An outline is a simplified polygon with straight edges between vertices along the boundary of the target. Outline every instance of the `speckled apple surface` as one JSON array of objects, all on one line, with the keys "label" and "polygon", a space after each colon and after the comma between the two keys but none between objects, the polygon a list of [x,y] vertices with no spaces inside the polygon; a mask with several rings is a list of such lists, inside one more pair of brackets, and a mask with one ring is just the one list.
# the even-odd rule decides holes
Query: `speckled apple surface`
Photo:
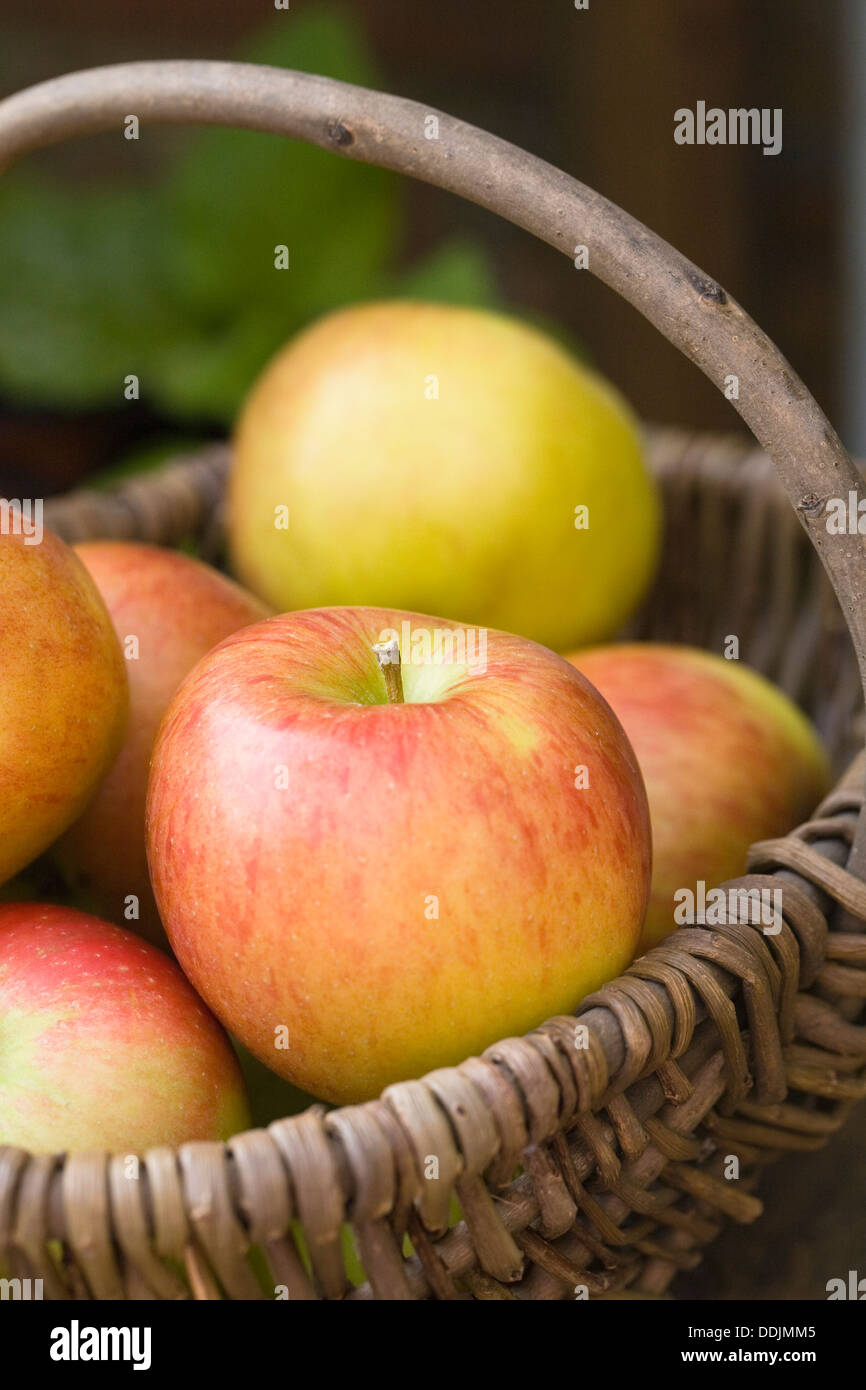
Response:
[{"label": "speckled apple surface", "polygon": [[108,613],[86,569],[68,546],[46,529],[39,544],[29,544],[22,535],[0,533],[0,881],[4,883],[39,854],[80,814],[117,752],[124,732],[128,703],[125,665]]},{"label": "speckled apple surface", "polygon": [[[456,615],[460,620],[523,634],[558,650],[610,637],[635,609],[651,578],[659,547],[659,507],[654,484],[645,465],[637,422],[616,390],[549,337],[517,319],[472,308],[413,302],[355,305],[327,316],[298,336],[270,364],[251,391],[237,426],[227,513],[233,566],[240,579],[281,611],[336,604],[380,605]],[[275,526],[276,508],[285,508],[288,526]]]},{"label": "speckled apple surface", "polygon": [[829,763],[816,733],[801,711],[778,689],[753,669],[715,654],[684,646],[634,643],[613,645],[574,653],[569,658],[601,692],[618,715],[635,749],[647,788],[652,825],[654,862],[652,892],[642,943],[645,950],[674,929],[674,893],[704,880],[708,889],[745,872],[746,850],[755,841],[782,835],[809,816],[829,787]]},{"label": "speckled apple surface", "polygon": [[[232,632],[267,615],[268,607],[212,568],[182,553],[144,544],[106,541],[81,544],[75,549],[100,591],[121,643],[136,638],[135,658],[126,660],[130,694],[130,710],[125,739],[114,764],[85,811],[58,844],[54,853],[69,880],[101,914],[159,944],[165,941],[149,882],[144,835],[145,801],[150,754],[159,724],[177,687],[200,658]],[[138,898],[138,919],[126,920],[128,895]]]},{"label": "speckled apple surface", "polygon": [[0,1142],[38,1153],[96,1149],[124,1153],[193,1140],[222,1140],[248,1126],[248,1111],[238,1064],[227,1037],[172,959],[130,933],[70,908],[29,903],[0,906]]},{"label": "speckled apple surface", "polygon": [[486,672],[463,664],[403,665],[406,704],[390,704],[372,646],[387,629],[460,633],[460,625],[402,612],[358,608],[300,612],[270,619],[228,639],[198,664],[170,705],[154,749],[147,813],[150,870],[164,924],[182,967],[219,1017],[252,1052],[307,1092],[342,1103],[372,1097],[388,1084],[461,1059],[572,1007],[587,993],[622,970],[633,957],[650,887],[648,804],[633,753],[612,711],[581,676],[552,652],[522,638],[488,632]]}]

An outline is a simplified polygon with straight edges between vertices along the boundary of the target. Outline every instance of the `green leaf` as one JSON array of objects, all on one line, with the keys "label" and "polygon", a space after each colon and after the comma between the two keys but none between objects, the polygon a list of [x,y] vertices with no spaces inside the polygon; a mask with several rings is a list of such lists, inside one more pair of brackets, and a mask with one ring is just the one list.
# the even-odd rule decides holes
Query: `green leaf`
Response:
[{"label": "green leaf", "polygon": [[[161,207],[171,230],[171,292],[184,311],[189,328],[158,369],[157,396],[175,415],[232,417],[247,387],[272,353],[310,319],[353,298],[381,293],[385,266],[397,244],[401,220],[398,184],[388,173],[356,164],[301,142],[251,132],[210,130],[193,134],[164,187]],[[354,24],[339,8],[327,8],[289,26],[282,22],[240,56],[251,61],[327,74],[365,85],[375,84],[377,73]],[[289,269],[275,268],[276,247],[288,248]]]},{"label": "green leaf", "polygon": [[501,306],[501,298],[487,256],[477,245],[462,239],[445,243],[424,261],[411,267],[401,275],[395,276],[392,293],[400,297],[482,307],[495,308]]},{"label": "green leaf", "polygon": [[[389,173],[299,142],[253,132],[207,129],[190,134],[172,168],[151,188],[68,189],[16,174],[0,183],[0,393],[29,404],[74,409],[122,406],[125,375],[138,375],[142,398],[178,424],[229,426],[248,388],[271,356],[312,319],[351,302],[397,294],[467,303],[496,303],[496,288],[482,252],[465,241],[448,244],[421,264],[396,274],[389,269],[402,238],[404,223],[402,182]],[[355,16],[340,5],[326,5],[297,19],[277,18],[238,56],[249,61],[316,72],[370,87],[380,80]],[[276,247],[288,247],[289,269],[275,265]]]},{"label": "green leaf", "polygon": [[142,360],[159,353],[177,332],[180,322],[156,282],[152,257],[142,253],[142,246],[153,246],[159,234],[152,206],[137,194],[124,191],[103,192],[76,199],[64,191],[28,179],[0,184],[0,382],[5,392],[27,402],[63,406],[93,406],[115,401],[122,405],[124,375],[140,371]]}]

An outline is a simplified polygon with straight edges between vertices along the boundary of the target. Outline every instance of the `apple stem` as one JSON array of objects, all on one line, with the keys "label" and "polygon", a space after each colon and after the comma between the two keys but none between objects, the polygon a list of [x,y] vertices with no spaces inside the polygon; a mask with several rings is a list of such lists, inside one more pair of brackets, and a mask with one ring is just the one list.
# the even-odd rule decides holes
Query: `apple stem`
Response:
[{"label": "apple stem", "polygon": [[404,696],[401,669],[401,662],[399,642],[396,636],[386,641],[374,644],[373,648],[383,675],[389,703],[399,704],[404,702]]}]

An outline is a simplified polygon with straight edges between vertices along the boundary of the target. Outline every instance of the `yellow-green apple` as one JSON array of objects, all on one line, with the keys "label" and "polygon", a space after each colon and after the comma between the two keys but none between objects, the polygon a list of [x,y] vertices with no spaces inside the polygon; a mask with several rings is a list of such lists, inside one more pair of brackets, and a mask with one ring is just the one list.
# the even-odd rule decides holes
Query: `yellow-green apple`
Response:
[{"label": "yellow-green apple", "polygon": [[131,933],[71,908],[28,903],[0,905],[0,1015],[3,1041],[0,1050],[0,1142],[39,1153],[92,1149],[123,1152],[193,1140],[222,1140],[248,1126],[248,1111],[238,1063],[227,1037],[172,959]]},{"label": "yellow-green apple", "polygon": [[144,836],[144,816],[149,759],[159,723],[177,686],[202,656],[232,632],[267,615],[265,605],[207,565],[178,552],[143,544],[105,541],[81,544],[75,548],[103,597],[126,655],[130,694],[130,714],[125,740],[113,765],[87,809],[55,847],[54,855],[69,882],[99,914],[123,923],[160,945],[165,940],[149,882]]},{"label": "yellow-green apple", "polygon": [[0,851],[0,883],[5,882],[46,849],[82,811],[117,752],[123,735],[128,703],[125,665],[108,613],[86,569],[70,548],[47,529],[29,535],[6,528],[0,531]]},{"label": "yellow-green apple", "polygon": [[674,929],[675,893],[703,882],[707,891],[744,872],[748,845],[760,839],[782,835],[810,814],[828,787],[827,757],[811,724],[785,694],[751,668],[715,654],[684,646],[632,643],[575,652],[567,658],[596,686],[618,715],[634,747],[645,781],[650,808],[653,842],[652,894],[640,948],[646,950]]},{"label": "yellow-green apple", "polygon": [[[147,808],[148,862],[160,912],[178,961],[219,1018],[259,1058],[306,1092],[337,1102],[364,1100],[388,1084],[453,1062],[575,1005],[631,961],[644,915],[650,878],[648,812],[639,769],[620,724],[596,691],[561,658],[527,639],[394,610],[335,608],[276,616],[229,638],[197,664],[171,703],[154,746]],[[403,667],[382,665],[400,649]]]},{"label": "yellow-green apple", "polygon": [[234,569],[242,581],[281,611],[335,604],[383,605],[456,614],[464,621],[517,632],[558,649],[612,636],[640,600],[655,568],[660,514],[634,419],[616,390],[545,334],[503,314],[439,304],[383,302],[350,307],[323,318],[281,351],[256,383],[238,421],[230,486],[229,531]]}]

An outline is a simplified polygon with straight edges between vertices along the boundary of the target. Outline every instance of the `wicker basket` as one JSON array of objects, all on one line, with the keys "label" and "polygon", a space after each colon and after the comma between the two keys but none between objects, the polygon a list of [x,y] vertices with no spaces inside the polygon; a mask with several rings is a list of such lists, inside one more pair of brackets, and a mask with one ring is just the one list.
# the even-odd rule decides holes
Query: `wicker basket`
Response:
[{"label": "wicker basket", "polygon": [[[862,757],[858,758],[809,822],[785,838],[753,846],[742,885],[782,889],[784,926],[774,937],[746,924],[680,929],[580,1006],[579,1019],[560,1017],[452,1068],[388,1088],[378,1101],[327,1112],[320,1107],[222,1143],[193,1143],[142,1155],[139,1180],[131,1182],[126,1155],[37,1156],[0,1148],[0,1256],[19,1277],[43,1278],[46,1297],[64,1298],[293,1298],[466,1299],[660,1296],[678,1270],[692,1268],[726,1217],[748,1223],[762,1211],[754,1190],[763,1167],[786,1152],[823,1146],[866,1091],[866,960]],[[737,440],[649,430],[650,457],[663,491],[668,532],[658,583],[632,628],[634,635],[719,648],[730,632],[740,637],[740,656],[781,684],[816,720],[840,772],[863,745],[861,682],[855,653],[864,653],[863,542],[859,536],[829,537],[823,522],[825,500],[858,489],[859,477],[820,412],[777,352],[719,287],[625,215],[550,167],[440,113],[438,150],[424,146],[426,107],[304,75],[232,64],[132,64],[57,80],[0,104],[0,163],[64,135],[117,126],[130,111],[146,119],[221,121],[301,136],[341,152],[410,172],[482,202],[566,250],[586,243],[592,268],[633,302],[723,387],[739,378],[741,412],[772,456]],[[176,545],[193,534],[215,559],[221,548],[221,501],[229,450],[218,445],[109,493],[80,493],[47,504],[45,522],[69,540],[112,535]],[[342,1237],[349,1224],[369,1282],[354,1288],[347,1276]],[[728,1181],[730,1155],[739,1159],[739,1182]],[[454,1192],[463,1220],[448,1228]],[[429,1155],[438,1157],[438,1178],[425,1177]]]}]

